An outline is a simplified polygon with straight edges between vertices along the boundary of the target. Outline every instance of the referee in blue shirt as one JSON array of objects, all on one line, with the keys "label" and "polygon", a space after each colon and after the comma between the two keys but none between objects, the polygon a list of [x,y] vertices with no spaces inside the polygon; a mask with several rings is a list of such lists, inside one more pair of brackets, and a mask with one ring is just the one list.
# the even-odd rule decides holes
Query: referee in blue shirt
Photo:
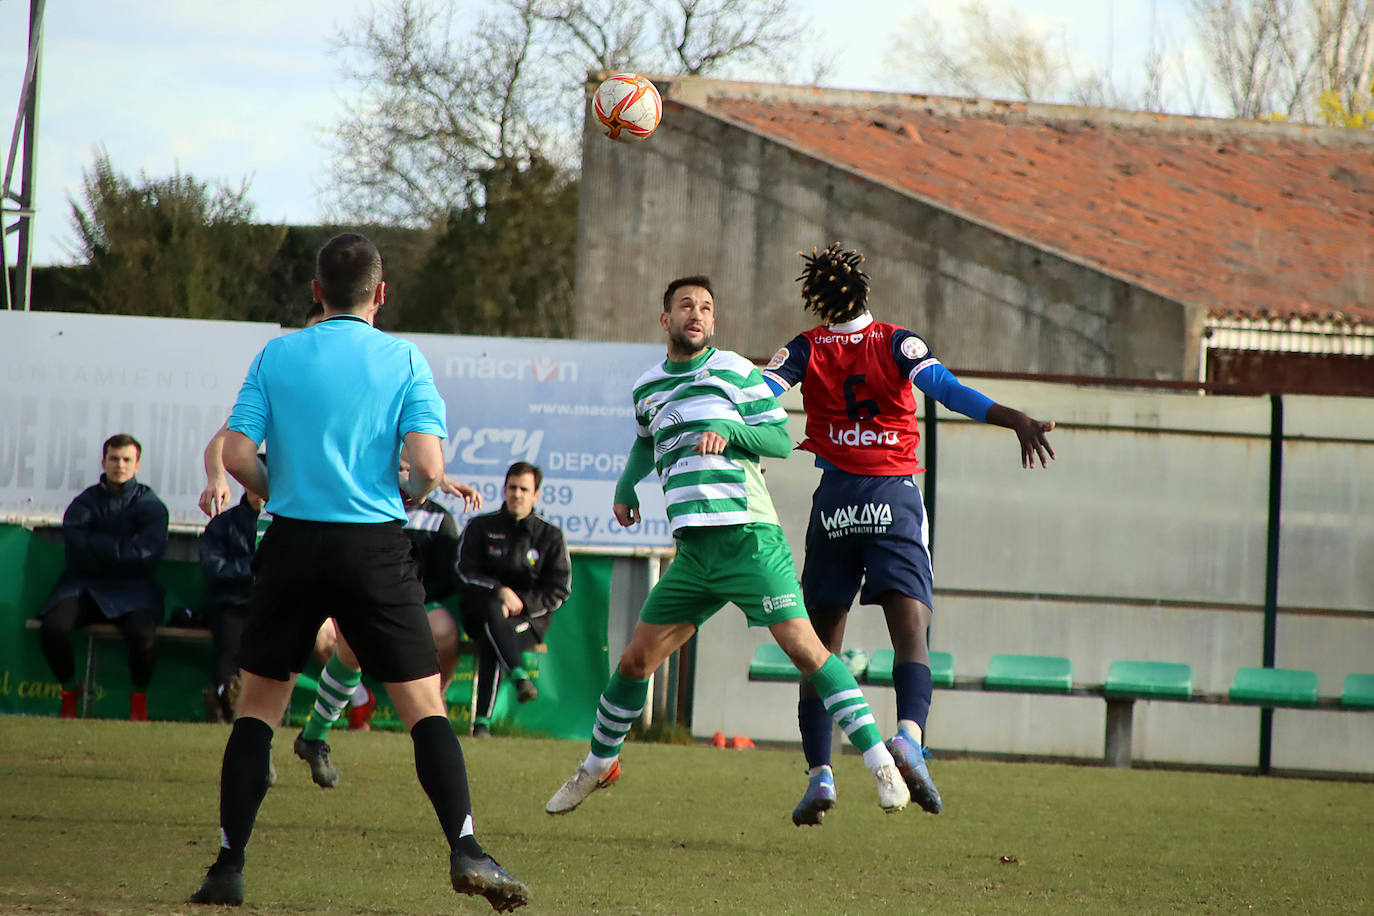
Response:
[{"label": "referee in blue shirt", "polygon": [[[425,359],[414,345],[375,330],[372,324],[385,296],[381,258],[375,246],[362,235],[344,234],[331,239],[319,252],[312,294],[325,305],[325,319],[317,325],[270,341],[252,362],[231,415],[223,448],[224,467],[247,489],[265,497],[273,519],[257,550],[251,603],[240,652],[243,684],[235,721],[223,756],[220,805],[221,849],[191,903],[240,904],[243,900],[244,851],[266,790],[274,723],[282,721],[296,675],[310,654],[318,627],[332,615],[369,675],[384,682],[398,714],[412,736],[418,779],[432,802],[450,846],[450,882],[457,893],[484,896],[499,913],[525,905],[529,889],[505,872],[476,842],[464,760],[440,695],[438,659],[404,525],[404,501],[418,505],[438,483],[444,471],[441,441],[446,434],[445,409]],[[403,443],[411,460],[408,477],[399,476],[399,454]],[[271,476],[256,454],[263,441],[271,458]]]}]

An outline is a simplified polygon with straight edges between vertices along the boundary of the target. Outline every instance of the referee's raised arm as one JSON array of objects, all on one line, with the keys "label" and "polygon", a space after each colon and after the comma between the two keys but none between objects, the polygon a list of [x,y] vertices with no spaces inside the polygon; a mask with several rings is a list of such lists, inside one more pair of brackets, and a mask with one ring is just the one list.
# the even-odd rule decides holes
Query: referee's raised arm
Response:
[{"label": "referee's raised arm", "polygon": [[[242,903],[244,851],[266,791],[274,723],[282,721],[295,677],[309,656],[320,624],[332,616],[366,672],[385,683],[398,715],[413,739],[417,775],[434,807],[450,847],[450,883],[457,893],[484,896],[498,912],[525,905],[529,891],[484,852],[474,836],[466,768],[440,693],[439,662],[404,526],[406,501],[422,501],[442,479],[446,412],[427,363],[415,345],[376,330],[374,320],[385,299],[382,259],[373,242],[355,233],[333,237],[319,252],[312,292],[325,309],[318,325],[270,341],[252,362],[227,425],[223,446],[224,468],[248,489],[266,497],[273,520],[258,548],[252,596],[239,657],[244,679],[236,719],[224,753],[221,781],[221,851],[191,903]],[[408,475],[399,474],[402,445],[410,458]],[[265,443],[271,472],[256,457]]]}]

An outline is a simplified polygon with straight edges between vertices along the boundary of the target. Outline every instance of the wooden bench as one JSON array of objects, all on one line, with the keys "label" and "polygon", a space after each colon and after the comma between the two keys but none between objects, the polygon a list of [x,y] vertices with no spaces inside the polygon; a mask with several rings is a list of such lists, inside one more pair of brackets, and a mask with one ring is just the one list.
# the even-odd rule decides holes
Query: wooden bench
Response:
[{"label": "wooden bench", "polygon": [[[952,652],[930,652],[932,683],[940,689],[1098,697],[1105,699],[1104,762],[1113,767],[1130,767],[1134,705],[1137,700],[1148,700],[1271,708],[1317,709],[1374,712],[1374,674],[1351,674],[1345,678],[1340,696],[1319,696],[1319,678],[1315,672],[1292,669],[1248,667],[1239,668],[1228,691],[1219,694],[1194,690],[1191,666],[1179,663],[1129,660],[1112,662],[1104,683],[1075,683],[1071,661],[1064,657],[1008,654],[993,655],[985,677],[956,677]],[[767,642],[756,649],[749,668],[750,681],[797,682],[801,675],[778,646]],[[889,649],[874,652],[860,682],[871,686],[892,686],[893,651]]]},{"label": "wooden bench", "polygon": [[[90,703],[96,687],[97,663],[97,639],[122,639],[120,632],[112,623],[98,623],[86,626],[76,631],[74,635],[85,634],[87,641],[86,666],[82,682],[81,715],[85,718],[89,713]],[[173,627],[161,626],[156,628],[156,636],[159,641],[168,640],[195,642],[208,642],[213,640],[211,629],[196,627]],[[25,621],[25,629],[40,630],[42,623],[40,618],[30,618]]]}]

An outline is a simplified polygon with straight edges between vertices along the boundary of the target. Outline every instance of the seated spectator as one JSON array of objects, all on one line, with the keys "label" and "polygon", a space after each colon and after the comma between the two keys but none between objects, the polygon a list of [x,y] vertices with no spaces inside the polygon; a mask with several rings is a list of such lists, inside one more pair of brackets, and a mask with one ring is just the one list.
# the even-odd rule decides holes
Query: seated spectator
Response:
[{"label": "seated spectator", "polygon": [[205,584],[203,616],[213,635],[216,656],[211,681],[204,689],[203,698],[209,721],[233,722],[239,682],[237,655],[246,618],[253,580],[252,561],[261,521],[268,520],[262,516],[263,498],[246,490],[239,503],[215,516],[207,523],[200,541],[200,562]]},{"label": "seated spectator", "polygon": [[502,671],[510,673],[520,703],[536,700],[538,690],[522,666],[522,654],[543,641],[553,614],[568,596],[572,570],[562,530],[534,513],[542,482],[542,470],[522,460],[508,467],[503,488],[503,505],[496,511],[474,517],[468,522],[460,542],[458,565],[463,629],[477,643],[476,688],[473,735],[490,735],[490,723]]},{"label": "seated spectator", "polygon": [[146,692],[156,660],[156,628],[163,618],[164,590],[154,575],[167,546],[168,510],[151,488],[135,480],[141,461],[141,444],[129,434],[116,434],[103,443],[101,481],[81,492],[65,511],[62,530],[67,565],[40,615],[40,641],[44,655],[61,688],[61,718],[76,718],[81,685],[77,679],[70,637],[74,630],[106,621],[117,627],[128,647],[131,687],[129,720],[147,721]]}]

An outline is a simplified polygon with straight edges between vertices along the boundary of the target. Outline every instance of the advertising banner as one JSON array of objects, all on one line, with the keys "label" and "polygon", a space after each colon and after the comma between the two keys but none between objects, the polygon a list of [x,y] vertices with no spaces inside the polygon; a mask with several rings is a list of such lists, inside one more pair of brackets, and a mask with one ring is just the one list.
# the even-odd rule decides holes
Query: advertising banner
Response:
[{"label": "advertising banner", "polygon": [[207,441],[227,418],[253,354],[283,329],[269,324],[62,313],[0,311],[0,513],[59,520],[77,493],[100,480],[103,442],[115,433],[131,433],[142,445],[142,466],[137,479],[151,486],[168,507],[172,523],[201,524],[204,520],[195,503],[204,486],[202,454]]},{"label": "advertising banner", "polygon": [[[273,337],[292,330],[258,323],[34,312],[0,312],[0,514],[58,520],[77,493],[99,480],[102,442],[116,432],[132,433],[144,446],[139,480],[152,486],[168,507],[172,523],[195,525],[205,521],[195,504],[204,483],[202,453],[207,440],[226,419],[253,355]],[[635,434],[630,401],[633,383],[644,370],[664,357],[663,345],[435,335],[401,335],[413,340],[425,355],[448,409],[447,469],[450,476],[480,488],[487,512],[499,506],[505,469],[519,459],[540,466],[546,478],[539,511],[562,528],[571,546],[621,548],[671,545],[659,486],[651,479],[639,488],[644,521],[630,529],[620,529],[611,512],[614,487]],[[443,498],[462,523],[461,507]]]},{"label": "advertising banner", "polygon": [[[631,396],[636,378],[666,354],[663,345],[431,335],[403,335],[417,344],[430,364],[439,392],[447,404],[449,437],[444,444],[448,475],[479,487],[486,512],[499,506],[505,471],[514,461],[526,461],[544,470],[544,487],[538,511],[563,530],[569,545],[618,547],[671,545],[660,489],[652,477],[639,488],[643,521],[630,528],[621,528],[611,512],[614,488],[635,435]],[[446,504],[462,523],[461,505],[445,498]]]}]

